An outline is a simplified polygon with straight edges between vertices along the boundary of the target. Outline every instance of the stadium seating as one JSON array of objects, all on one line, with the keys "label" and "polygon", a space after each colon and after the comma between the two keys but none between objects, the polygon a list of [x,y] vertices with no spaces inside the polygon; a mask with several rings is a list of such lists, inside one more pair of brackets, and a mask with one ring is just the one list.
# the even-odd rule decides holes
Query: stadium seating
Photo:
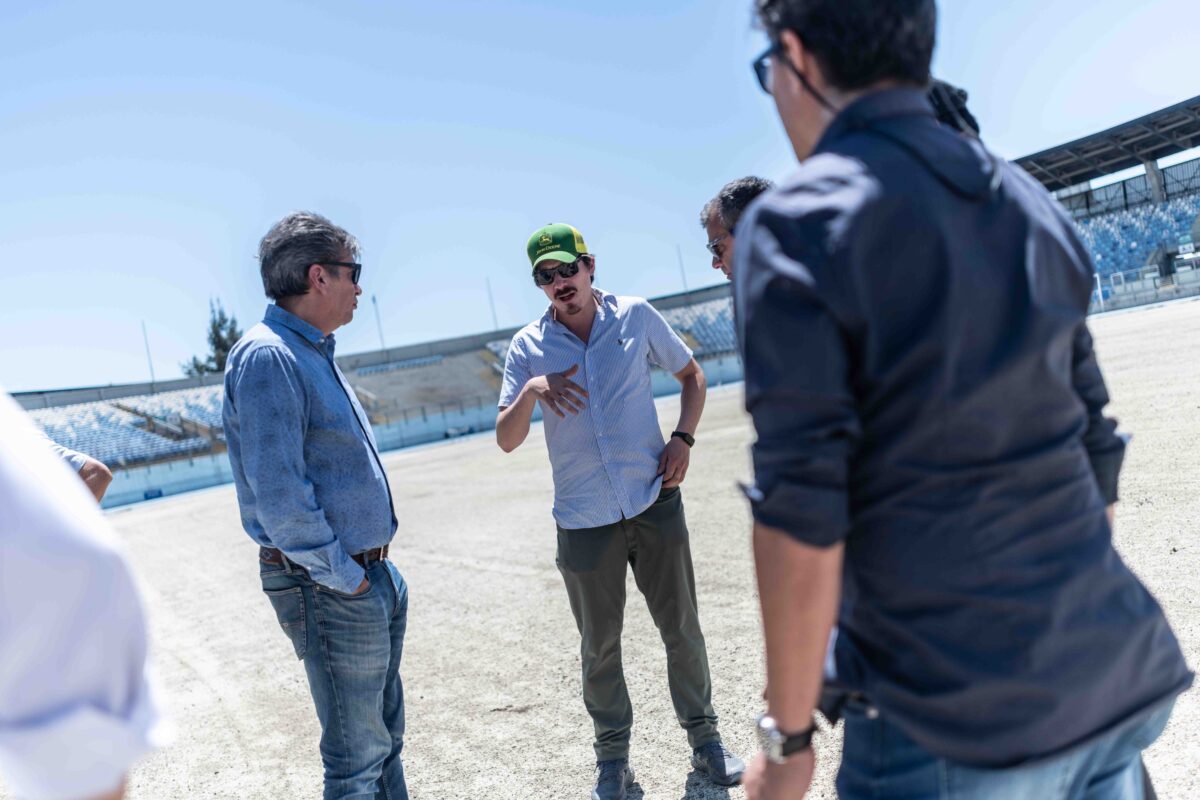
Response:
[{"label": "stadium seating", "polygon": [[346,375],[362,399],[367,396],[374,400],[364,404],[373,422],[378,423],[392,419],[399,413],[424,406],[436,407],[448,403],[472,402],[481,397],[493,402],[499,391],[500,377],[495,367],[497,356],[491,349],[482,347],[477,350],[451,355],[426,356],[388,364],[359,367]]},{"label": "stadium seating", "polygon": [[154,461],[209,451],[212,446],[209,440],[199,437],[168,438],[146,430],[147,421],[137,415],[117,408],[114,404],[104,401],[52,408],[32,410],[30,415],[52,440],[71,449],[84,453],[110,466],[121,466]]},{"label": "stadium seating", "polygon": [[1082,239],[1092,254],[1099,274],[1103,276],[1140,269],[1159,246],[1176,244],[1181,235],[1189,233],[1200,211],[1200,193],[1170,199],[1162,204],[1149,204],[1083,219],[1077,222]]},{"label": "stadium seating", "polygon": [[220,385],[123,398],[119,403],[137,412],[154,418],[175,426],[180,426],[184,420],[196,422],[208,428],[218,429],[222,428],[222,413],[223,391]]},{"label": "stadium seating", "polygon": [[725,297],[670,309],[662,313],[666,320],[677,332],[689,335],[696,345],[695,354],[699,357],[731,352],[737,350],[737,345],[733,321],[732,306],[730,297]]},{"label": "stadium seating", "polygon": [[485,345],[487,349],[495,355],[501,364],[506,361],[508,348],[510,343],[510,339],[492,340]]}]

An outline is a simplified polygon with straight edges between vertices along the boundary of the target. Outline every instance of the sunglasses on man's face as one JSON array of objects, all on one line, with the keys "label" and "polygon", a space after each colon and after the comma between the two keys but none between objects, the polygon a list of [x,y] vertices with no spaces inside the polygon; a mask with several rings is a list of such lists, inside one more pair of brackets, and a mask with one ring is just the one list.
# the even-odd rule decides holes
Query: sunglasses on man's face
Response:
[{"label": "sunglasses on man's face", "polygon": [[724,259],[724,242],[728,239],[730,234],[723,234],[706,243],[706,248],[714,258]]},{"label": "sunglasses on man's face", "polygon": [[762,91],[768,94],[772,94],[772,89],[770,77],[770,63],[773,56],[781,50],[779,43],[773,43],[752,62],[753,72]]},{"label": "sunglasses on man's face", "polygon": [[331,266],[351,268],[350,279],[354,286],[358,284],[363,264],[354,262],[326,261],[321,264],[327,267]]},{"label": "sunglasses on man's face", "polygon": [[534,269],[533,274],[533,278],[536,285],[540,287],[548,286],[554,282],[556,275],[566,279],[573,277],[578,273],[581,259],[577,259],[569,263],[561,264],[555,268],[545,269]]}]

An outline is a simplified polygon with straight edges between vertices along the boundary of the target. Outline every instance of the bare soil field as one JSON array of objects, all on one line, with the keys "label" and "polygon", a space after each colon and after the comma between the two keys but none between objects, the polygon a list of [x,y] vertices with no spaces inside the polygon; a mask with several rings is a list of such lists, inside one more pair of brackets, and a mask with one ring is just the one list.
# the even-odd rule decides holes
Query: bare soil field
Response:
[{"label": "bare soil field", "polygon": [[[581,701],[577,635],[556,564],[550,471],[539,425],[516,454],[504,455],[489,434],[385,456],[401,525],[391,555],[410,585],[410,611],[403,666],[408,724],[405,765],[414,799],[587,798],[592,776],[591,724]],[[142,800],[173,798],[319,798],[318,727],[300,663],[280,630],[257,581],[256,549],[240,528],[232,486],[116,510],[107,516],[126,541],[149,606],[158,673],[177,732],[175,745],[150,757],[132,776],[129,797]],[[1113,400],[1110,410],[1134,436],[1124,469],[1115,535],[1121,553],[1163,604],[1194,668],[1200,661],[1200,535],[1200,305],[1199,300],[1102,316],[1090,321]],[[735,484],[749,477],[750,430],[738,385],[711,389],[684,492],[717,711],[727,746],[747,758],[754,752],[753,720],[761,708],[762,658],[746,506]],[[630,575],[624,641],[625,670],[635,710],[632,762],[639,779],[631,798],[713,800],[744,797],[741,788],[714,788],[690,770],[687,741],[675,720],[667,689],[663,647]],[[1200,699],[1194,691],[1181,699],[1167,731],[1146,756],[1163,799],[1200,797]],[[831,798],[841,733],[835,730],[818,737],[819,772],[808,797]],[[678,413],[677,398],[659,403],[660,419],[668,432]]]}]

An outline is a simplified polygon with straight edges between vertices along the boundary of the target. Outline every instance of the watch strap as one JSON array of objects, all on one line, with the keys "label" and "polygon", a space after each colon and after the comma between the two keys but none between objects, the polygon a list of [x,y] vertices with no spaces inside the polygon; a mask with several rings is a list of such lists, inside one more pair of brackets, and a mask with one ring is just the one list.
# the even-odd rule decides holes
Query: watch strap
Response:
[{"label": "watch strap", "polygon": [[781,749],[781,755],[785,758],[793,754],[809,748],[811,744],[813,736],[816,731],[815,723],[807,729],[801,732],[794,734],[783,734],[784,738]]},{"label": "watch strap", "polygon": [[676,430],[671,433],[671,438],[681,438],[689,448],[693,447],[695,443],[695,439],[692,435],[680,430]]}]

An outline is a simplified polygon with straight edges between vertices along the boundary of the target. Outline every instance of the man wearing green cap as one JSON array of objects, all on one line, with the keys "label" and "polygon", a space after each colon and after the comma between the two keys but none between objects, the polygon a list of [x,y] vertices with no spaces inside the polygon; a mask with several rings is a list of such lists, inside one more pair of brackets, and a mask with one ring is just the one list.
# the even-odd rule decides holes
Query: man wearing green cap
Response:
[{"label": "man wearing green cap", "polygon": [[[516,333],[509,347],[500,397],[496,440],[509,453],[526,440],[534,407],[541,406],[555,487],[554,514],[558,537],[557,559],[580,635],[584,702],[594,722],[597,771],[593,800],[621,800],[634,779],[627,756],[633,715],[620,661],[627,564],[631,567],[667,649],[669,687],[676,714],[693,750],[692,765],[718,784],[731,785],[739,781],[745,764],[722,746],[713,707],[706,649],[698,618],[694,576],[679,484],[684,480],[706,393],[704,374],[689,349],[646,299],[613,295],[593,288],[595,261],[577,228],[557,223],[535,231],[526,246],[535,282],[551,302],[543,316]],[[682,386],[680,419],[668,442],[663,441],[651,389],[652,364],[671,372]]]}]

